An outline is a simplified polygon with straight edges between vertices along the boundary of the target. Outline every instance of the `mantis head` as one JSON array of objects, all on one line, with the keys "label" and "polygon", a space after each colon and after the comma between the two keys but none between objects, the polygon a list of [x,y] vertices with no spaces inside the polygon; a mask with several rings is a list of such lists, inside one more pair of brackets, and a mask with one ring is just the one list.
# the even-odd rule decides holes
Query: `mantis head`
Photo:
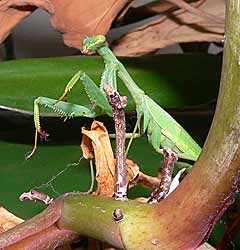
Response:
[{"label": "mantis head", "polygon": [[101,47],[105,44],[106,40],[105,36],[101,35],[96,35],[98,36],[88,37],[83,40],[82,47],[83,47],[82,52],[82,53],[86,54],[85,53],[97,51],[96,50]]}]

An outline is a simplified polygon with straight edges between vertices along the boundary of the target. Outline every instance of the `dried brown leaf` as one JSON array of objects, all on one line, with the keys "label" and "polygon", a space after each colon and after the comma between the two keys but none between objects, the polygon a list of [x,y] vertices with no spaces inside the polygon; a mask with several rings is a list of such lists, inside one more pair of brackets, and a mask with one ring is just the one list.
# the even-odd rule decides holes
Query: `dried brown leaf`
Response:
[{"label": "dried brown leaf", "polygon": [[126,14],[134,3],[138,1],[136,0],[131,0],[127,1],[127,2],[122,10],[122,12],[121,10],[115,20],[115,24],[116,23],[124,17],[125,14],[126,16]]},{"label": "dried brown leaf", "polygon": [[161,180],[162,174],[159,172],[157,177],[151,176],[146,174],[141,171],[140,171],[139,167],[136,163],[129,159],[127,159],[126,162],[129,185],[129,188],[131,188],[135,186],[138,183],[144,187],[145,188],[149,188],[147,189],[153,190],[157,187],[159,186]]},{"label": "dried brown leaf", "polygon": [[18,217],[11,213],[3,207],[0,207],[0,233],[4,232],[12,228],[18,224],[22,223],[24,220]]},{"label": "dried brown leaf", "polygon": [[91,0],[87,1],[83,0],[10,0],[0,0],[0,42],[4,40],[15,26],[25,18],[31,14],[36,8],[41,8],[47,11],[51,14],[51,22],[54,28],[63,33],[63,37],[64,41],[67,45],[72,47],[81,48],[82,39],[89,36],[100,34],[106,34],[110,28],[112,22],[117,15],[127,4],[129,0],[103,0],[100,2],[97,0]]},{"label": "dried brown leaf", "polygon": [[[113,51],[119,56],[137,56],[146,54],[157,50],[157,49],[181,42],[208,41],[214,41],[218,42],[222,41],[224,32],[224,24],[205,19],[200,16],[197,16],[193,14],[182,10],[172,12],[166,16],[162,16],[158,19],[129,32],[113,44]],[[212,14],[219,17],[224,18],[225,14],[225,0],[207,0],[198,8],[201,10]]]},{"label": "dried brown leaf", "polygon": [[0,42],[4,41],[14,27],[25,18],[31,14],[37,7],[44,9],[50,13],[54,12],[53,11],[53,7],[49,0],[0,0],[0,24],[1,22],[0,29]]},{"label": "dried brown leaf", "polygon": [[[146,5],[135,6],[131,6],[133,2],[132,1],[129,5],[130,8],[124,8],[124,10],[114,22],[115,25],[127,25],[156,15],[171,10],[171,11],[179,9],[179,7],[178,6],[185,7],[186,7],[186,3],[190,2],[194,2],[198,1],[198,3],[202,1],[207,1],[205,0],[185,0],[182,1],[177,0],[177,6],[176,4],[175,2],[171,4],[171,0],[167,1],[155,1],[144,4]],[[183,1],[184,1],[184,6],[182,5]],[[187,5],[190,6],[191,9],[191,5]]]},{"label": "dried brown leaf", "polygon": [[143,187],[153,190],[158,186],[159,186],[161,179],[162,178],[150,176],[142,172],[141,173],[140,171],[139,176],[137,180],[139,184],[140,183]]},{"label": "dried brown leaf", "polygon": [[117,15],[120,11],[129,2],[126,0],[101,0],[103,1],[95,0],[91,0],[87,1],[83,0],[50,0],[54,6],[54,13],[51,22],[54,27],[58,30],[63,33],[63,37],[64,41],[68,46],[77,48],[81,48],[82,43],[82,39],[87,36],[91,36],[99,34],[106,34],[110,28],[112,22]]},{"label": "dried brown leaf", "polygon": [[[10,229],[23,222],[24,222],[24,220],[16,216],[3,207],[0,207],[0,233],[2,233]],[[65,244],[65,245],[57,247],[56,250],[71,250],[70,244]]]},{"label": "dried brown leaf", "polygon": [[91,130],[89,131],[83,128],[82,132],[85,137],[81,145],[83,152],[84,157],[88,157],[92,158],[92,155],[88,153],[92,150],[89,142],[87,139],[88,138],[91,142],[94,153],[96,169],[96,178],[98,185],[97,189],[95,193],[96,195],[109,196],[113,196],[115,189],[115,161],[110,141],[107,130],[101,122],[95,121],[91,125]]},{"label": "dried brown leaf", "polygon": [[129,183],[129,188],[132,188],[136,183],[136,179],[138,178],[140,170],[139,172],[139,166],[131,160],[130,159],[126,159],[127,176]]},{"label": "dried brown leaf", "polygon": [[[98,185],[97,189],[95,193],[97,195],[107,196],[112,197],[115,191],[115,167],[116,161],[114,157],[109,137],[108,132],[103,123],[97,121],[93,121],[92,125],[90,130],[82,129],[83,136],[81,146],[83,153],[84,158],[89,159],[95,158],[96,172],[96,178]],[[144,187],[148,188],[152,190],[159,185],[161,177],[154,177],[147,175],[143,173],[139,170],[139,166],[130,159],[126,159],[127,174],[127,178],[129,183],[129,189],[139,183]]]},{"label": "dried brown leaf", "polygon": [[[94,158],[94,154],[92,142],[91,140],[87,135],[83,134],[82,137],[81,147],[83,155],[84,158],[86,159],[90,159]],[[85,131],[85,128],[82,128],[82,131]]]},{"label": "dried brown leaf", "polygon": [[[169,0],[167,1],[175,5],[182,9],[189,12],[190,13],[200,17],[200,18],[212,21],[213,23],[217,23],[222,24],[224,23],[224,18],[214,15],[210,13],[209,13],[207,9],[204,10],[200,8],[195,7],[193,3],[193,5],[189,4],[184,0]],[[198,5],[196,6],[204,4],[207,0],[202,0],[195,4]]]},{"label": "dried brown leaf", "polygon": [[129,188],[131,188],[135,186],[138,183],[144,187],[149,189],[152,190],[156,188],[159,184],[161,180],[162,174],[160,173],[158,173],[158,177],[154,177],[146,174],[141,171],[140,171],[139,167],[136,163],[129,159],[126,159],[127,175],[127,176],[129,183]]},{"label": "dried brown leaf", "polygon": [[[151,3],[143,6],[138,7],[139,10],[140,8],[143,12],[143,10],[153,14],[157,14],[162,13],[171,9],[177,6],[169,1],[158,2],[158,1],[156,2],[149,2]],[[190,2],[197,1],[199,0],[185,0],[185,2]]]}]

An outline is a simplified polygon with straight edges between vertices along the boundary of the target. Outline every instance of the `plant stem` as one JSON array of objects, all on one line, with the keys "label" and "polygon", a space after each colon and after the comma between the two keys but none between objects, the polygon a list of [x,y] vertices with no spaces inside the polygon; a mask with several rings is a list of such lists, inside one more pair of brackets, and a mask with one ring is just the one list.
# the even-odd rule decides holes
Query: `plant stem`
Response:
[{"label": "plant stem", "polygon": [[126,163],[125,146],[125,133],[126,129],[125,116],[124,108],[125,108],[127,103],[127,99],[124,95],[123,97],[115,90],[108,85],[104,85],[104,91],[105,91],[108,97],[109,102],[112,107],[113,113],[113,117],[115,126],[116,140],[116,172],[117,176],[116,185],[116,200],[126,201],[127,199],[127,188],[128,184],[127,177]]},{"label": "plant stem", "polygon": [[178,158],[176,153],[169,148],[165,147],[163,150],[164,160],[163,159],[162,170],[162,176],[160,184],[152,193],[150,198],[148,201],[149,204],[155,204],[159,202],[166,197],[167,194],[169,190],[171,184],[174,165],[176,162]]},{"label": "plant stem", "polygon": [[[208,136],[201,154],[198,160],[193,167],[192,171],[185,178],[177,190],[166,199],[157,205],[159,210],[159,216],[163,218],[163,211],[169,211],[177,204],[176,210],[172,211],[167,219],[161,220],[160,224],[168,224],[168,229],[172,234],[167,241],[167,233],[161,240],[170,242],[170,239],[174,235],[177,240],[173,241],[168,245],[169,249],[178,249],[191,248],[193,249],[207,239],[214,225],[231,203],[235,195],[239,188],[240,172],[240,100],[239,96],[240,90],[240,86],[239,82],[240,76],[240,31],[239,27],[240,21],[240,9],[238,0],[228,0],[227,5],[226,30],[225,36],[224,55],[222,70],[222,75],[219,95],[214,119]],[[176,230],[176,226],[180,227],[185,234],[184,239],[182,233]],[[177,248],[180,244],[183,248]],[[161,228],[162,232],[167,229]]]},{"label": "plant stem", "polygon": [[53,200],[54,199],[48,196],[48,195],[37,191],[32,189],[32,190],[28,191],[30,192],[25,192],[20,195],[19,200],[22,201],[30,200],[31,201],[40,201],[47,205],[51,203]]},{"label": "plant stem", "polygon": [[65,196],[61,196],[56,200],[52,202],[50,206],[41,213],[30,219],[12,228],[4,233],[0,234],[0,249],[11,250],[17,250],[22,249],[34,250],[55,249],[55,247],[80,239],[77,233],[70,230],[61,229],[55,224],[59,219],[61,215],[61,209],[62,201]]}]

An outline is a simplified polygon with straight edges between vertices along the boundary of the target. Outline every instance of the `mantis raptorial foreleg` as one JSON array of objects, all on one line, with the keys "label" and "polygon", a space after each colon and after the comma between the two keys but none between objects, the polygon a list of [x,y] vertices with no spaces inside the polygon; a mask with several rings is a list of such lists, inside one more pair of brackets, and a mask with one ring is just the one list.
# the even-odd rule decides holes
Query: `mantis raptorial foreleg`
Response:
[{"label": "mantis raptorial foreleg", "polygon": [[[105,93],[100,89],[99,88],[88,75],[81,71],[78,71],[72,78],[68,83],[65,88],[64,92],[61,97],[57,100],[55,104],[56,104],[67,96],[67,95],[78,81],[80,78],[80,80],[83,85],[91,103],[96,105],[96,106],[101,108],[103,112],[102,113],[106,113],[110,116],[112,115],[112,111],[110,106],[108,103]],[[99,112],[95,112],[95,115],[100,115],[101,113]]]},{"label": "mantis raptorial foreleg", "polygon": [[[103,95],[99,94],[100,91],[93,81],[84,73],[80,71],[79,70],[72,78],[68,83],[66,86],[64,91],[61,97],[57,100],[55,104],[59,103],[60,101],[64,99],[78,81],[80,79],[85,88],[86,91],[91,102],[96,104],[96,106],[100,107],[106,113],[111,116],[111,111],[110,107],[107,102],[107,99],[105,99],[105,94]],[[103,84],[106,82],[112,87],[115,89],[117,88],[117,70],[116,66],[113,65],[115,64],[105,64],[105,69],[102,75],[101,79],[100,90],[103,91]],[[141,121],[138,121],[133,132],[134,133],[128,133],[126,134],[126,138],[130,138],[130,140],[128,144],[126,153],[127,153],[134,138],[139,138],[141,135],[141,133],[136,133],[138,127],[137,124]],[[115,138],[115,134],[109,134],[110,138]]]},{"label": "mantis raptorial foreleg", "polygon": [[[58,104],[61,100],[65,99],[67,95],[72,89],[78,81],[80,79],[87,93],[89,98],[92,103],[96,104],[96,106],[101,108],[104,112],[111,116],[112,115],[110,106],[108,104],[104,94],[103,95],[98,92],[102,91],[104,93],[102,87],[104,83],[104,82],[108,82],[108,85],[112,86],[115,90],[117,87],[117,67],[112,64],[106,64],[105,69],[103,73],[101,78],[100,91],[96,84],[83,72],[80,71],[76,73],[68,83],[66,86],[64,91],[62,95],[54,104],[54,105]],[[138,121],[134,129],[133,133],[126,133],[126,138],[130,138],[130,140],[128,144],[126,153],[127,153],[134,138],[138,138],[143,135],[140,133],[136,133],[138,127],[137,124],[141,121]],[[115,138],[115,134],[109,134],[110,138]],[[78,115],[76,116],[80,116],[82,115]],[[95,115],[99,115],[99,112],[98,114]]]},{"label": "mantis raptorial foreleg", "polygon": [[[108,83],[108,78],[112,75],[109,70],[112,68],[116,74],[122,81],[128,89],[132,96],[136,104],[137,118],[137,122],[140,133],[144,133],[147,132],[149,139],[156,150],[161,153],[164,146],[170,146],[171,149],[178,153],[178,157],[195,161],[198,157],[201,151],[201,148],[183,128],[165,111],[154,101],[150,97],[145,94],[143,90],[139,88],[123,65],[106,45],[106,37],[99,35],[94,37],[90,37],[83,40],[83,51],[84,53],[95,51],[102,56],[105,64],[105,71],[102,77],[102,82]],[[141,121],[143,120],[141,125]]]},{"label": "mantis raptorial foreleg", "polygon": [[49,135],[49,134],[45,132],[42,128],[40,124],[40,111],[39,106],[49,107],[48,108],[59,114],[63,117],[71,118],[73,117],[77,117],[79,116],[92,118],[95,117],[95,113],[91,110],[83,106],[70,103],[68,103],[45,97],[38,97],[34,102],[34,122],[36,131],[35,133],[34,146],[31,152],[26,155],[26,159],[28,159],[32,157],[35,152],[37,148],[38,134],[42,139],[46,140]]},{"label": "mantis raptorial foreleg", "polygon": [[77,82],[79,80],[81,73],[79,70],[71,79],[66,86],[64,92],[61,97],[57,100],[55,104],[59,102],[60,101],[64,100],[67,96],[68,92],[72,91],[71,90]]},{"label": "mantis raptorial foreleg", "polygon": [[[112,115],[112,111],[104,92],[101,91],[90,78],[84,72],[78,71],[72,78],[68,83],[65,88],[64,92],[61,97],[57,100],[45,97],[38,97],[34,102],[34,122],[36,131],[35,136],[34,142],[34,146],[31,152],[27,154],[26,159],[29,159],[35,152],[37,147],[37,143],[38,135],[39,134],[41,138],[46,139],[48,135],[41,127],[40,122],[40,111],[39,106],[43,106],[48,108],[59,114],[64,117],[68,118],[79,117],[84,117],[93,118],[100,114],[105,113],[111,116]],[[65,98],[70,90],[72,89],[79,79],[80,79],[83,84],[91,102],[101,109],[93,110],[83,106],[75,104],[63,102],[64,101],[60,101]]]}]

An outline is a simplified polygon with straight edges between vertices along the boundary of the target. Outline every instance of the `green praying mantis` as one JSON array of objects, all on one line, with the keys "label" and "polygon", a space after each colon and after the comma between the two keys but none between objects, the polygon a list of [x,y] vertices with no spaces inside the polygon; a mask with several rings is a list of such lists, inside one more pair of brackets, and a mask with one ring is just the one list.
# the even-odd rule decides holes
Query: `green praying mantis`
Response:
[{"label": "green praying mantis", "polygon": [[[38,97],[34,102],[34,122],[36,130],[34,147],[32,151],[26,158],[30,158],[36,151],[38,134],[45,139],[49,135],[41,128],[40,121],[40,117],[39,104],[47,107],[65,117],[77,117],[79,116],[93,118],[100,115],[105,114],[112,116],[112,111],[103,88],[105,83],[109,85],[113,88],[117,90],[117,78],[120,78],[129,91],[135,102],[137,115],[137,121],[129,145],[134,137],[147,133],[148,138],[153,147],[157,152],[162,153],[165,146],[170,148],[176,152],[179,158],[196,161],[201,151],[200,147],[188,133],[164,110],[153,100],[145,94],[143,90],[139,88],[120,61],[115,56],[106,44],[106,38],[102,35],[100,35],[83,39],[83,53],[97,52],[104,59],[105,68],[101,77],[100,88],[92,81],[88,75],[81,71],[77,72],[68,83],[62,96],[57,100],[52,99],[45,97]],[[78,81],[79,80],[82,82],[89,97],[90,101],[94,104],[92,109],[79,105],[65,102],[64,99]]]}]

